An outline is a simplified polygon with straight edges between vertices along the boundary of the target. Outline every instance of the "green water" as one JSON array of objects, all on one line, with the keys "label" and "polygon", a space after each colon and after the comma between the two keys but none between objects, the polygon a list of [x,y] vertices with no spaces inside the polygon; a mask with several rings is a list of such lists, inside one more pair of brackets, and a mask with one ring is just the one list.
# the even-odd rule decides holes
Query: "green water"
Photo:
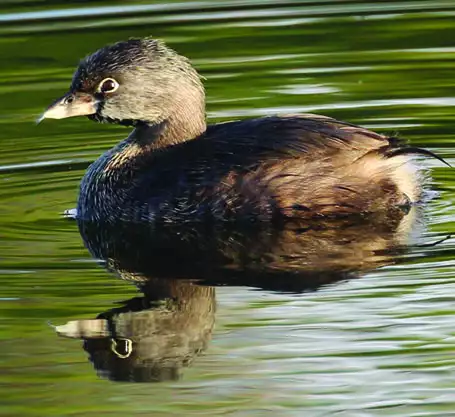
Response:
[{"label": "green water", "polygon": [[84,246],[75,223],[61,217],[63,210],[74,207],[80,178],[90,162],[128,133],[125,128],[95,124],[87,120],[71,119],[34,125],[34,120],[51,101],[66,90],[77,60],[106,43],[134,36],[154,35],[189,57],[206,80],[208,119],[212,122],[276,113],[317,112],[407,138],[412,144],[433,150],[455,165],[454,127],[455,7],[453,0],[411,1],[256,1],[252,0],[141,2],[4,0],[0,5],[0,278],[0,414],[7,416],[330,416],[455,416],[455,298],[454,239],[450,238],[435,246],[422,247],[455,232],[453,197],[455,172],[436,161],[421,162],[432,169],[431,188],[440,194],[427,204],[416,245],[397,262],[378,262],[358,277],[323,287],[316,292],[292,293],[230,284],[216,288],[216,311],[205,292],[208,339],[205,346],[182,371],[182,379],[153,383],[114,382],[97,375],[80,340],[58,337],[48,321],[58,325],[74,320],[88,320],[119,306],[119,302],[141,296],[134,286],[117,279],[94,260]]}]

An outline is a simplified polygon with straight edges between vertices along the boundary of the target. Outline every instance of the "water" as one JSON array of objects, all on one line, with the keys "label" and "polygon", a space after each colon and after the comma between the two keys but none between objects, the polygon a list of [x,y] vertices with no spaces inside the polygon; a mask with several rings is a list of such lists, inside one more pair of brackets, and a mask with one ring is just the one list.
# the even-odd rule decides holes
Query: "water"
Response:
[{"label": "water", "polygon": [[[368,262],[359,274],[336,275],[344,280],[307,293],[251,280],[250,286],[242,286],[243,278],[216,288],[198,287],[186,305],[200,311],[195,333],[185,336],[194,341],[189,363],[178,365],[182,378],[174,381],[170,370],[160,383],[111,382],[100,369],[96,373],[80,340],[58,337],[48,322],[58,326],[81,319],[84,332],[105,324],[93,318],[125,304],[137,310],[137,315],[116,314],[117,326],[126,326],[136,317],[160,320],[159,306],[141,298],[134,286],[117,279],[94,260],[84,246],[75,223],[61,217],[62,211],[74,207],[79,181],[87,165],[103,151],[128,134],[125,128],[97,125],[87,120],[72,119],[35,126],[33,122],[42,109],[67,88],[72,71],[80,58],[106,43],[134,36],[152,35],[166,40],[174,48],[191,59],[206,79],[210,122],[275,113],[318,112],[392,134],[398,132],[416,146],[428,147],[454,164],[454,23],[454,1],[255,1],[251,0],[167,2],[49,2],[9,0],[0,4],[0,137],[1,142],[0,169],[0,282],[0,382],[2,389],[0,412],[6,416],[130,416],[143,415],[166,416],[302,416],[447,416],[455,414],[454,364],[455,332],[453,303],[455,299],[454,239],[449,238],[434,246],[424,246],[455,233],[453,195],[455,172],[435,161],[423,162],[432,169],[431,187],[440,194],[427,204],[415,247],[396,260],[388,255]],[[185,310],[161,328],[186,319]],[[70,336],[78,336],[69,327],[58,327]],[[125,353],[127,346],[120,340],[117,351]],[[363,231],[356,231],[358,236],[374,236]],[[266,253],[276,254],[273,244]],[[259,278],[271,272],[259,270]]]}]

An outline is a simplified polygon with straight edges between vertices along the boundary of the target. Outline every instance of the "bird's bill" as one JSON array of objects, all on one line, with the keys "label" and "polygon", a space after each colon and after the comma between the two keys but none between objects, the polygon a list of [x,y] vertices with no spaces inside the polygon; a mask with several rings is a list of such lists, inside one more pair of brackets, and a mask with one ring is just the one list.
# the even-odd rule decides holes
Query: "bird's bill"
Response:
[{"label": "bird's bill", "polygon": [[97,112],[97,100],[92,95],[85,93],[72,93],[70,92],[59,98],[52,103],[37,120],[38,123],[45,119],[60,119],[77,116],[91,115]]}]

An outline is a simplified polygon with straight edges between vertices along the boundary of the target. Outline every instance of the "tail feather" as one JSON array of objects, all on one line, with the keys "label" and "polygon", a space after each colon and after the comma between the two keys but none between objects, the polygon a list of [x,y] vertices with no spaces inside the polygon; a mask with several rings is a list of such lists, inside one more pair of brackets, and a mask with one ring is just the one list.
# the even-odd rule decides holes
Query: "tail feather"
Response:
[{"label": "tail feather", "polygon": [[438,160],[446,165],[451,168],[453,167],[448,163],[448,162],[438,155],[428,150],[416,147],[411,147],[405,146],[407,147],[403,147],[396,149],[395,149],[387,153],[387,157],[392,157],[400,155],[418,154],[432,157]]}]

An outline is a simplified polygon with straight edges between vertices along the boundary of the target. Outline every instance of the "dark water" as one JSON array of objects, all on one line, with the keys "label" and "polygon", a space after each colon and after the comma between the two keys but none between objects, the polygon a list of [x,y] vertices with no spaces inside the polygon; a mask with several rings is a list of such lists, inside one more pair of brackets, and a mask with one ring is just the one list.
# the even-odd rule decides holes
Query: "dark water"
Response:
[{"label": "dark water", "polygon": [[[255,1],[251,0],[166,2],[6,1],[0,3],[0,143],[0,239],[0,354],[0,414],[7,416],[182,416],[302,416],[444,416],[455,415],[455,313],[454,239],[450,238],[435,246],[415,246],[398,261],[384,257],[358,267],[360,275],[309,293],[283,292],[251,281],[252,288],[243,286],[200,287],[180,291],[178,286],[159,290],[174,297],[175,303],[163,306],[142,298],[134,286],[117,279],[94,261],[84,246],[75,223],[61,217],[63,210],[74,207],[80,177],[89,163],[128,133],[123,127],[97,125],[87,120],[73,119],[34,126],[33,121],[46,105],[65,90],[79,58],[108,42],[135,36],[154,35],[189,57],[206,79],[210,122],[274,113],[317,112],[408,138],[413,145],[427,147],[454,163],[455,47],[455,5],[453,1]],[[88,357],[107,348],[98,340],[90,340],[83,350],[82,341],[58,337],[47,322],[59,325],[76,320],[90,320],[117,307],[116,325],[127,327],[134,321],[142,331],[153,325],[170,332],[158,340],[145,338],[145,345],[162,357],[185,343],[190,348],[177,354],[186,358],[162,373],[168,381],[146,384],[114,382],[98,376]],[[414,227],[418,245],[435,242],[455,232],[453,194],[455,172],[435,161],[424,161],[432,170],[431,188],[440,194],[426,206],[423,223]],[[348,253],[360,263],[377,232],[350,229],[361,243]],[[97,363],[101,375],[113,360],[121,367],[121,357]],[[258,253],[277,255],[274,247],[259,247]],[[180,326],[181,340],[172,339],[172,326]],[[181,380],[172,380],[176,367],[183,374]],[[118,353],[127,350],[126,342],[119,341]],[[110,269],[118,273],[122,266],[114,263]],[[309,249],[308,242],[299,241],[300,248]],[[290,242],[282,235],[283,249]],[[347,262],[343,251],[336,256]],[[193,323],[184,321],[194,313]]]}]

